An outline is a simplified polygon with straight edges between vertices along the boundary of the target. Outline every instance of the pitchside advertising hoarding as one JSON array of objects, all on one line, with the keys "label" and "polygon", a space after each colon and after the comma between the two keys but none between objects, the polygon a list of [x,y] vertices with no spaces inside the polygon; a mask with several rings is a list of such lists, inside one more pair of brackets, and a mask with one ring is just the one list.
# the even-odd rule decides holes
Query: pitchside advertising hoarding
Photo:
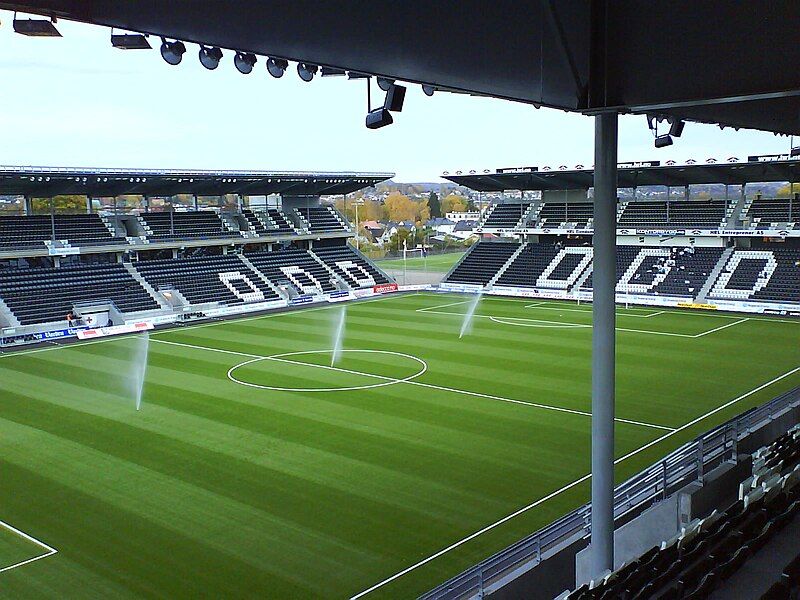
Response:
[{"label": "pitchside advertising hoarding", "polygon": [[141,332],[151,330],[154,328],[153,322],[146,321],[129,324],[89,329],[82,329],[77,331],[77,337],[82,340],[91,339],[129,333]]}]

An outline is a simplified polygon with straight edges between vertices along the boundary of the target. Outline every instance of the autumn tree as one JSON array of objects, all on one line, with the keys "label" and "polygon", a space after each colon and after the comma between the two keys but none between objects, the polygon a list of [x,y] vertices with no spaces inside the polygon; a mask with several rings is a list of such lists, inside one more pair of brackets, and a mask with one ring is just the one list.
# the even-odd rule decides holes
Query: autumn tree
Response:
[{"label": "autumn tree", "polygon": [[[56,195],[52,199],[55,214],[63,214],[86,213],[86,196],[80,195]],[[50,213],[50,198],[33,198],[31,202],[34,214],[39,214]]]},{"label": "autumn tree", "polygon": [[467,199],[461,195],[455,194],[450,194],[441,200],[441,210],[444,215],[450,212],[464,212],[467,208]]},{"label": "autumn tree", "polygon": [[387,211],[389,220],[394,221],[414,221],[417,213],[417,208],[414,202],[406,196],[398,192],[393,192],[387,196],[384,204]]}]

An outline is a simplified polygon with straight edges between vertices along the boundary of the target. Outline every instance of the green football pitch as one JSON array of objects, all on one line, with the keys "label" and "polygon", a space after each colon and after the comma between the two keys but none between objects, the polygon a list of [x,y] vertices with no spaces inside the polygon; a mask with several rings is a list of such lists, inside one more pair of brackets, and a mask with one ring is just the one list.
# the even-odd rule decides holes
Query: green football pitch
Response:
[{"label": "green football pitch", "polygon": [[[142,409],[136,412],[128,378],[136,338],[126,337],[0,355],[0,596],[8,598],[247,597],[412,598],[588,500],[591,306],[485,296],[477,307],[470,330],[459,338],[470,297],[421,293],[358,302],[347,306],[343,354],[331,367],[332,339],[342,304],[152,332]],[[617,479],[625,479],[694,436],[800,383],[800,321],[642,307],[618,310]]]},{"label": "green football pitch", "polygon": [[[447,273],[463,256],[464,252],[453,252],[449,253],[432,255],[425,257],[416,256],[410,257],[405,260],[405,268],[410,271],[423,271]],[[404,268],[404,260],[401,258],[397,259],[383,259],[376,264],[385,269],[392,269],[396,270]]]}]

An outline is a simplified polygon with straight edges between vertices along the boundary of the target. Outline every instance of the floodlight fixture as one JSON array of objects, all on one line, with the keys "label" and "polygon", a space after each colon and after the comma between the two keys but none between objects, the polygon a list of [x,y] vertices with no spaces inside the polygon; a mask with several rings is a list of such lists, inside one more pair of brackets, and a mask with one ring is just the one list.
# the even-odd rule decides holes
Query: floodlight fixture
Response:
[{"label": "floodlight fixture", "polygon": [[362,72],[352,71],[348,71],[347,75],[349,80],[362,79],[369,79],[370,75]]},{"label": "floodlight fixture", "polygon": [[288,67],[288,61],[284,59],[279,58],[269,57],[267,61],[267,69],[270,75],[276,78],[282,77]]},{"label": "floodlight fixture", "polygon": [[368,112],[366,119],[366,127],[370,129],[377,129],[389,125],[394,122],[390,112],[381,106],[380,108]]},{"label": "floodlight fixture", "polygon": [[656,148],[663,148],[672,145],[673,141],[672,137],[668,134],[663,134],[665,135],[660,135],[655,137],[655,141],[654,143]]},{"label": "floodlight fixture", "polygon": [[298,74],[303,81],[308,82],[312,80],[319,69],[317,65],[310,63],[300,62],[297,66],[297,70]]},{"label": "floodlight fixture", "polygon": [[256,54],[244,52],[237,52],[234,58],[234,64],[236,68],[240,73],[245,74],[251,73],[257,61]]},{"label": "floodlight fixture", "polygon": [[672,119],[669,131],[669,135],[673,137],[680,137],[684,129],[685,123],[682,119],[676,119]]},{"label": "floodlight fixture", "polygon": [[28,36],[37,37],[62,37],[60,33],[54,25],[55,19],[50,20],[44,19],[17,19],[15,13],[13,21],[13,30],[17,33]]},{"label": "floodlight fixture", "polygon": [[203,67],[209,70],[213,70],[218,67],[222,56],[222,52],[220,48],[216,47],[209,47],[201,45],[198,56],[199,56],[199,60]]},{"label": "floodlight fixture", "polygon": [[332,76],[343,76],[347,74],[346,70],[333,67],[323,66],[321,69],[321,76],[325,77]]},{"label": "floodlight fixture", "polygon": [[379,88],[384,91],[388,91],[394,83],[393,79],[382,77],[377,77],[376,79]]},{"label": "floodlight fixture", "polygon": [[404,86],[393,84],[391,84],[387,91],[384,104],[384,109],[394,112],[401,112],[403,106],[406,89]]},{"label": "floodlight fixture", "polygon": [[142,34],[111,34],[111,43],[114,48],[126,50],[145,49],[150,49],[152,48],[146,36]]},{"label": "floodlight fixture", "polygon": [[426,84],[422,84],[422,89],[425,95],[430,97],[433,96],[435,91],[435,87],[431,85]]},{"label": "floodlight fixture", "polygon": [[186,50],[185,46],[182,41],[177,40],[169,43],[166,39],[162,38],[162,43],[160,49],[161,56],[169,65],[178,65],[182,61],[182,57]]}]

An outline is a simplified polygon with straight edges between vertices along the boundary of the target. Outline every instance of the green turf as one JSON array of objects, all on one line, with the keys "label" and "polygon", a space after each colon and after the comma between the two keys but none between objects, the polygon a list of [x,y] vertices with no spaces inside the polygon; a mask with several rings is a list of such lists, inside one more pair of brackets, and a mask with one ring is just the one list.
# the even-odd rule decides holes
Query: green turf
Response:
[{"label": "green turf", "polygon": [[[436,255],[430,255],[425,258],[417,256],[407,258],[405,262],[405,268],[410,271],[423,271],[447,273],[463,256],[463,251]],[[378,261],[377,264],[382,268],[395,270],[404,268],[404,261],[401,257],[400,259],[386,259]]]},{"label": "green turf", "polygon": [[[0,596],[9,598],[242,597],[351,597],[524,506],[585,476],[589,469],[589,417],[503,401],[513,399],[582,411],[589,411],[590,306],[484,297],[469,334],[458,339],[468,298],[420,293],[348,305],[345,346],[348,351],[333,371],[329,352],[338,307],[325,307],[153,333],[142,410],[136,413],[124,376],[129,369],[134,339],[122,338],[0,357],[0,518],[57,549],[58,554],[0,574]],[[619,312],[617,416],[674,429],[800,366],[800,323],[729,315],[622,308]],[[394,580],[366,597],[413,597],[588,500],[588,483],[582,483]],[[626,478],[695,435],[800,383],[797,371],[617,465],[617,479]],[[615,451],[620,457],[670,432],[656,427],[618,422]],[[424,366],[412,357],[425,361],[428,369],[409,384],[392,381],[413,376]],[[0,538],[0,556],[16,547]],[[295,388],[307,391],[278,391],[257,386]],[[339,391],[310,392],[319,386]]]},{"label": "green turf", "polygon": [[3,526],[0,526],[0,576],[7,572],[16,568],[21,568],[25,565],[17,566],[21,563],[48,552],[47,550],[30,541],[22,536],[18,533]]}]

